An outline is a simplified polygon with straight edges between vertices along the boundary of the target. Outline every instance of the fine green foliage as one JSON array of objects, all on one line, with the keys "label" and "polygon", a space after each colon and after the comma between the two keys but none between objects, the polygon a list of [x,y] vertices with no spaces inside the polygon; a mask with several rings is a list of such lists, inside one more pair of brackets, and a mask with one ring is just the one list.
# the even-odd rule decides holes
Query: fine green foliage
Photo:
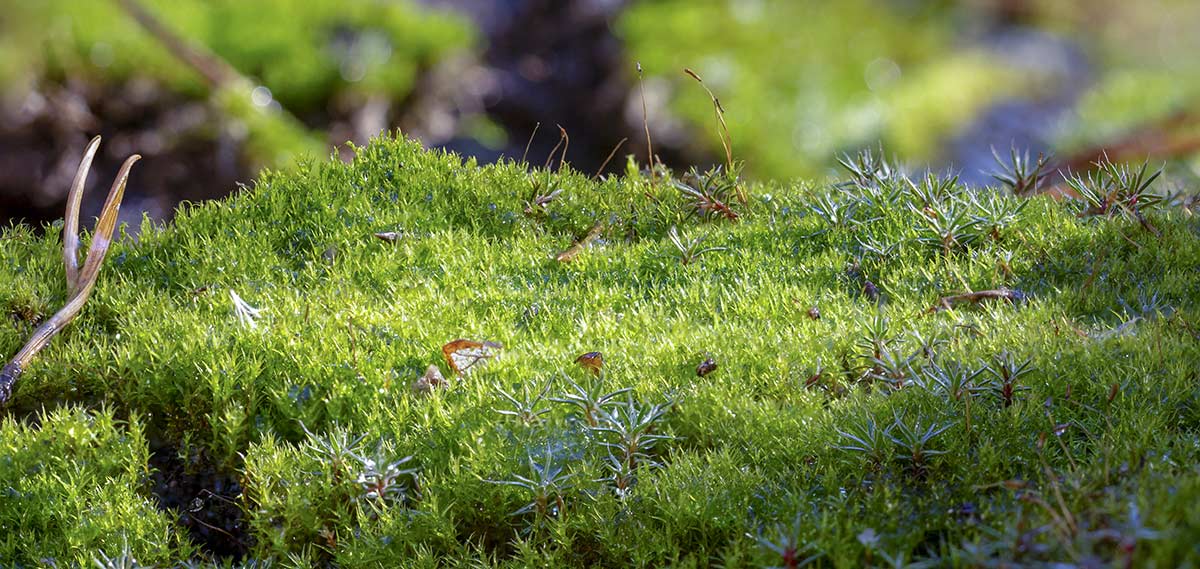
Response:
[{"label": "fine green foliage", "polygon": [[148,450],[142,422],[135,418],[126,422],[115,419],[110,409],[91,412],[75,409],[62,409],[37,415],[31,422],[5,421],[0,446],[0,556],[4,566],[33,566],[56,561],[66,567],[73,560],[90,564],[93,557],[131,556],[146,564],[167,562],[191,556],[197,551],[173,526],[169,515],[158,510],[147,494]]},{"label": "fine green foliage", "polygon": [[[0,423],[0,492],[39,492],[38,504],[0,499],[0,524],[38,551],[6,549],[4,566],[54,555],[61,566],[126,555],[146,564],[206,556],[169,513],[157,513],[146,484],[148,439],[238,480],[246,554],[282,566],[508,565],[513,566],[855,566],[913,562],[968,565],[1119,562],[1170,567],[1199,561],[1200,446],[1200,305],[1200,220],[1168,206],[1142,212],[1158,234],[1128,215],[1078,216],[1079,207],[1045,197],[1021,198],[1004,188],[972,190],[936,176],[911,181],[880,160],[847,158],[853,180],[835,185],[749,184],[736,219],[703,214],[667,171],[596,181],[573,171],[527,173],[523,164],[478,165],[407,141],[386,139],[357,150],[353,162],[307,162],[291,172],[265,174],[253,187],[224,201],[188,206],[166,227],[145,223],[137,239],[115,242],[87,308],[28,366]],[[20,226],[3,229],[0,247],[0,355],[13,353],[64,296],[59,225],[38,233]],[[411,387],[431,364],[442,365],[441,345],[458,338],[499,343],[498,356],[421,394]],[[604,366],[593,373],[574,359],[602,351]],[[700,378],[696,365],[710,356],[721,366]],[[679,254],[722,248],[684,264]],[[67,531],[26,519],[65,520]]]},{"label": "fine green foliage", "polygon": [[[721,157],[727,140],[711,127],[713,111],[709,96],[678,71],[686,67],[694,68],[721,100],[737,154],[747,161],[749,174],[767,179],[824,175],[839,152],[883,141],[905,161],[931,161],[970,124],[995,105],[1013,102],[1040,104],[1078,91],[1081,99],[1068,118],[1048,131],[1060,156],[1120,140],[1148,125],[1179,126],[1179,140],[1194,140],[1194,117],[1187,113],[1200,97],[1200,67],[1193,55],[1200,47],[1194,28],[1200,8],[1187,0],[1153,0],[1152,4],[1097,0],[1084,8],[1051,0],[1022,1],[1020,10],[993,3],[782,0],[661,0],[633,3],[616,26],[631,55],[645,67],[648,89],[664,100],[715,157]],[[1005,158],[997,173],[1011,180],[1011,165],[1027,175],[1038,171],[1036,156],[1018,163],[1016,154]],[[1182,143],[1175,152],[1195,171],[1199,154]],[[1048,37],[1088,55],[1075,62],[1072,50],[1046,49]],[[1036,115],[1013,115],[1011,121],[1041,121]],[[982,24],[990,31],[982,34],[967,23]],[[1179,116],[1189,117],[1187,125],[1176,125]],[[1028,184],[1016,184],[1016,191],[1028,191]]]}]

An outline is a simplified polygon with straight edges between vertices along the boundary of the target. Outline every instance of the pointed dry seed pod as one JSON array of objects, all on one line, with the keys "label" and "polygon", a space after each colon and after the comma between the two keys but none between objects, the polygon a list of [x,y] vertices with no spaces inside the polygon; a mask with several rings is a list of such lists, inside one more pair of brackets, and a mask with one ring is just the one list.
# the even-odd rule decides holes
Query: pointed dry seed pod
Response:
[{"label": "pointed dry seed pod", "polygon": [[63,234],[64,250],[63,254],[66,273],[68,299],[65,305],[49,319],[36,329],[26,344],[0,372],[0,406],[5,405],[11,396],[15,383],[32,358],[60,331],[78,315],[95,285],[101,266],[110,246],[117,222],[120,205],[132,166],[140,159],[139,155],[130,156],[122,166],[110,190],[94,230],[90,247],[82,268],[78,265],[79,229],[79,210],[83,188],[101,139],[98,135],[89,143],[68,195]]}]

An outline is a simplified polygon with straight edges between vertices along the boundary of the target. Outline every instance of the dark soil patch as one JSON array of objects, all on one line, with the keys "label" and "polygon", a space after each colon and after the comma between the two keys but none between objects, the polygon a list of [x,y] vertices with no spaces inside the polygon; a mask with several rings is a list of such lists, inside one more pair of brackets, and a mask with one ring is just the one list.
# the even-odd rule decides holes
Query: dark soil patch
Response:
[{"label": "dark soil patch", "polygon": [[240,504],[243,487],[233,469],[220,467],[212,462],[203,451],[191,451],[182,458],[178,448],[168,445],[152,446],[151,458],[153,493],[160,508],[177,516],[178,523],[186,529],[191,539],[212,556],[240,560],[246,556],[253,541],[246,531]]}]

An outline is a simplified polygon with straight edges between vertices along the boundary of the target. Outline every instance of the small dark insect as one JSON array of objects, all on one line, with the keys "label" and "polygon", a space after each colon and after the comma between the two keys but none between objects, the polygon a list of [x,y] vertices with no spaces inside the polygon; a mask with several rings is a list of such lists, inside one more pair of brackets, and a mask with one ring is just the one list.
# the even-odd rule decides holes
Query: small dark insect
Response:
[{"label": "small dark insect", "polygon": [[875,284],[870,281],[866,281],[863,288],[863,294],[869,299],[874,302],[878,302],[880,297],[878,288]]},{"label": "small dark insect", "polygon": [[810,319],[814,320],[818,320],[821,318],[821,314],[819,308],[815,306],[813,306],[808,309],[807,314]]},{"label": "small dark insect", "polygon": [[598,376],[600,373],[604,364],[603,355],[601,352],[596,351],[583,354],[577,357],[574,361],[581,367],[589,371]]},{"label": "small dark insect", "polygon": [[696,371],[697,377],[704,377],[717,370],[718,366],[717,362],[710,356],[705,358],[697,367]]}]

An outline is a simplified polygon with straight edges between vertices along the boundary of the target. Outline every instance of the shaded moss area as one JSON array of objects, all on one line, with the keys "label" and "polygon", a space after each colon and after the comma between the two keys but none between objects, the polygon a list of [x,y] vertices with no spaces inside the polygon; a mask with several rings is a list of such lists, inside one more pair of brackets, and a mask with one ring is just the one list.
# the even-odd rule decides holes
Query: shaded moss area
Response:
[{"label": "shaded moss area", "polygon": [[[230,199],[186,208],[167,227],[144,226],[137,239],[115,244],[84,314],[29,367],[2,422],[0,491],[27,492],[28,473],[47,460],[38,516],[73,520],[74,496],[106,480],[94,501],[114,520],[86,541],[27,521],[27,502],[0,500],[0,521],[60,560],[116,554],[123,534],[142,563],[218,554],[186,530],[179,512],[141,514],[152,501],[147,438],[204,472],[234,473],[211,492],[239,505],[246,556],[292,566],[434,565],[480,559],[487,564],[578,566],[777,565],[812,556],[833,567],[885,563],[898,558],[957,564],[1114,561],[1176,565],[1197,559],[1200,523],[1192,506],[1199,497],[1200,221],[1180,208],[1150,212],[1158,237],[1130,217],[1080,218],[1077,204],[890,176],[827,188],[803,182],[748,185],[748,204],[729,201],[738,221],[695,214],[695,199],[669,183],[689,181],[639,173],[597,181],[572,172],[532,172],[512,162],[485,167],[402,140],[380,140],[358,151],[353,163],[310,162],[289,173],[271,173]],[[0,236],[0,353],[12,353],[64,295],[58,227],[41,234],[16,226]],[[499,355],[460,379],[441,362],[441,345],[458,338],[499,342]],[[960,304],[932,312],[944,295],[998,289],[1020,291],[1019,300]],[[440,364],[451,385],[422,397],[411,386],[430,364]],[[567,395],[623,390],[591,415]],[[605,363],[598,378],[573,362],[588,351],[602,351]],[[568,263],[554,259],[598,224],[600,233]],[[73,436],[102,440],[94,459],[77,458]],[[938,230],[958,217],[973,221],[948,242]],[[5,555],[25,565],[43,554],[12,548]],[[718,368],[700,377],[696,366],[710,357]],[[83,433],[64,437],[64,421]]]},{"label": "shaded moss area", "polygon": [[108,551],[115,555],[127,547],[135,547],[138,559],[146,563],[167,563],[196,554],[196,548],[174,528],[169,516],[158,510],[148,495],[148,452],[142,423],[138,420],[118,421],[111,410],[62,409],[38,415],[36,424],[22,424],[6,419],[0,444],[0,485],[4,494],[4,506],[0,508],[0,528],[5,536],[0,541],[0,556],[7,566],[36,566],[51,563],[91,562]]}]

